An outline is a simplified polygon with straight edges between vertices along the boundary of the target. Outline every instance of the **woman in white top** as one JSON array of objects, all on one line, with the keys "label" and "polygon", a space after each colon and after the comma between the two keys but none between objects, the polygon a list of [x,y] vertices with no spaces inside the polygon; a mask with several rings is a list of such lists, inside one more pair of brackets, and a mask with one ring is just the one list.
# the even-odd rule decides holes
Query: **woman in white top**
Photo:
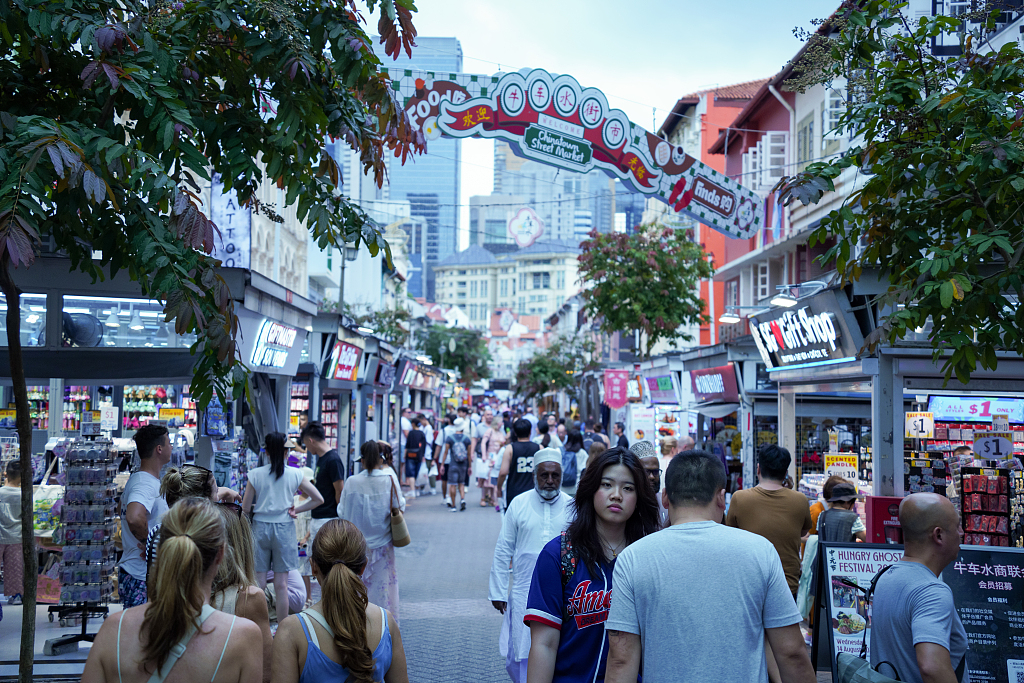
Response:
[{"label": "woman in white top", "polygon": [[[265,447],[270,463],[250,471],[242,505],[244,512],[254,509],[253,534],[255,543],[254,566],[259,587],[266,588],[266,573],[273,568],[276,595],[287,595],[287,573],[300,567],[294,519],[297,514],[317,507],[324,502],[322,495],[300,469],[286,465],[285,435],[279,432],[266,435]],[[294,507],[294,493],[300,489],[309,496],[309,501],[298,507]],[[278,617],[279,622],[289,615],[287,601],[281,601]]]},{"label": "woman in white top", "polygon": [[480,457],[477,464],[479,469],[478,477],[484,480],[480,507],[486,507],[496,504],[495,487],[496,480],[492,484],[492,472],[497,461],[497,466],[500,471],[500,459],[495,460],[497,454],[505,444],[506,440],[503,421],[500,415],[494,417],[489,427],[480,441]]},{"label": "woman in white top", "polygon": [[367,565],[362,577],[366,588],[369,601],[387,609],[399,621],[398,585],[390,522],[391,507],[404,508],[405,502],[401,489],[385,471],[379,445],[376,441],[367,441],[361,445],[361,463],[363,471],[347,480],[341,494],[338,505],[338,517],[350,521],[365,537],[367,549]]},{"label": "woman in white top", "polygon": [[[393,448],[388,442],[381,440],[377,440],[377,442],[383,462],[383,466],[381,469],[393,479],[399,491],[401,491],[401,483],[394,468],[393,457]],[[404,501],[400,507],[403,512],[405,511]]]}]

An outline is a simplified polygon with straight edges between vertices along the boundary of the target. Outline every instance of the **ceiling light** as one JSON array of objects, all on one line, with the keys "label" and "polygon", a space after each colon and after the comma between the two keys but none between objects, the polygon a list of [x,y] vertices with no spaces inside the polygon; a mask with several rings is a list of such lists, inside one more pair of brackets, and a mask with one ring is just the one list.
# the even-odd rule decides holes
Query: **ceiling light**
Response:
[{"label": "ceiling light", "polygon": [[26,317],[25,321],[27,322],[25,323],[34,323],[38,322],[40,318],[37,314],[33,313]]},{"label": "ceiling light", "polygon": [[144,325],[138,312],[135,312],[130,321],[129,328],[136,331],[144,329]]},{"label": "ceiling light", "polygon": [[741,322],[741,318],[735,312],[731,312],[727,311],[720,316],[719,322],[723,324],[733,324]]},{"label": "ceiling light", "polygon": [[116,313],[112,311],[105,321],[105,326],[109,327],[114,328],[120,327],[120,322]]},{"label": "ceiling light", "polygon": [[776,306],[789,308],[797,305],[798,301],[796,297],[784,292],[779,292],[770,301],[771,306]]}]

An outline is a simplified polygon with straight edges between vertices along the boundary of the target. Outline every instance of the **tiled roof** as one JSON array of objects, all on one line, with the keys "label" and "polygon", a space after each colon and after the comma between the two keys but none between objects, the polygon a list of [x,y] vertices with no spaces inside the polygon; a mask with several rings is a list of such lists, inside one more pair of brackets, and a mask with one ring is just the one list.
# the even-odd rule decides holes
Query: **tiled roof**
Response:
[{"label": "tiled roof", "polygon": [[751,99],[757,92],[769,79],[767,78],[759,79],[720,87],[710,88],[684,96],[680,99],[686,99],[697,98],[707,93],[714,93],[717,98],[728,99]]},{"label": "tiled roof", "polygon": [[460,266],[481,265],[487,265],[496,262],[495,256],[489,251],[478,245],[473,245],[464,250],[453,254],[435,266],[437,268]]}]

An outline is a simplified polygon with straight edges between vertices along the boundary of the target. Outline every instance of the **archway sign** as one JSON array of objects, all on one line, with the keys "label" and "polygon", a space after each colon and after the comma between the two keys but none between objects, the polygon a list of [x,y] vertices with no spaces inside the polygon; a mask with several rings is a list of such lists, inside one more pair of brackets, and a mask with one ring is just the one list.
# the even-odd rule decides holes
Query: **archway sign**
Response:
[{"label": "archway sign", "polygon": [[581,87],[571,75],[554,75],[540,69],[489,76],[382,68],[414,126],[422,131],[428,141],[444,136],[458,138],[473,137],[496,138],[508,142],[518,155],[569,171],[585,173],[597,168],[622,181],[633,190],[668,203],[673,209],[734,238],[749,238],[764,226],[760,196],[630,121],[622,111],[610,108],[604,95],[598,89]]}]

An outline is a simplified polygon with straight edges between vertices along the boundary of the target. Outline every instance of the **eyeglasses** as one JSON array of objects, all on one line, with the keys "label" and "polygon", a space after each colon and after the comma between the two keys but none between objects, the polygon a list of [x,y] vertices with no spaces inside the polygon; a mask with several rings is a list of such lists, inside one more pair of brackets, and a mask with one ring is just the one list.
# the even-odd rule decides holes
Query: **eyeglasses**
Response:
[{"label": "eyeglasses", "polygon": [[237,503],[233,502],[220,502],[216,505],[224,506],[236,512],[240,520],[242,516],[244,511],[241,505]]},{"label": "eyeglasses", "polygon": [[194,468],[206,473],[208,476],[212,476],[213,472],[209,469],[198,465],[188,463],[183,465],[182,464],[182,469],[187,468]]}]

